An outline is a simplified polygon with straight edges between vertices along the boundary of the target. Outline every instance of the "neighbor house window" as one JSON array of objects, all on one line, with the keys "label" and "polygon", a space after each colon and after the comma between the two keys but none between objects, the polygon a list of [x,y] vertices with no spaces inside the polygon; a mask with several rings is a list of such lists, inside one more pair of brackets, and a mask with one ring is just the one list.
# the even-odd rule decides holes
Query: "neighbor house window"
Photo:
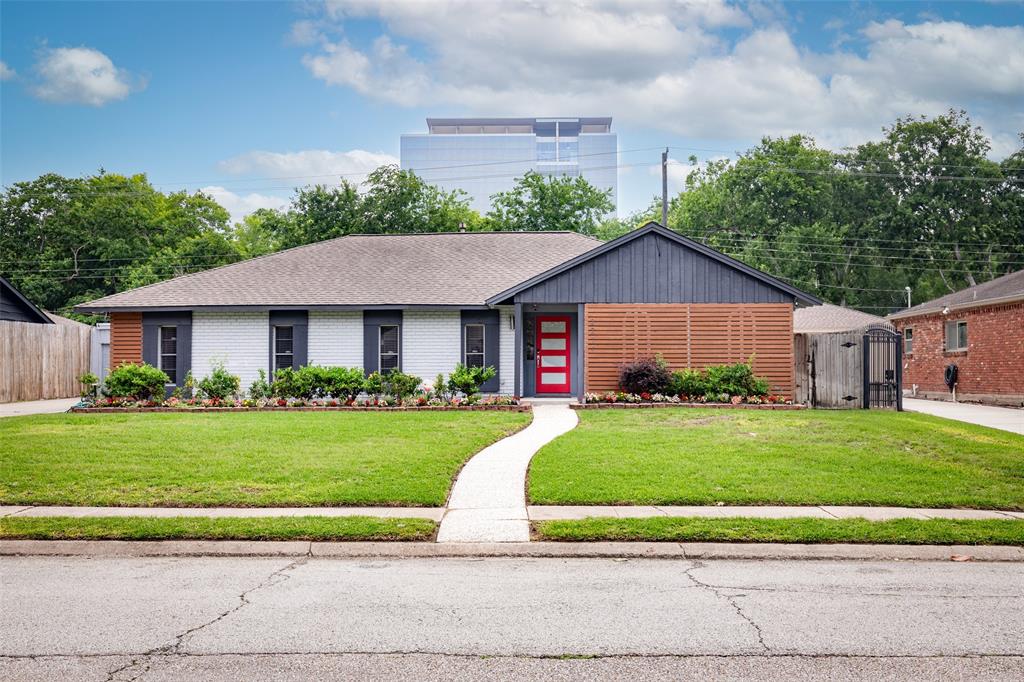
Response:
[{"label": "neighbor house window", "polygon": [[379,371],[382,373],[392,370],[398,370],[400,366],[400,359],[399,355],[400,343],[400,331],[398,325],[381,325],[379,328]]},{"label": "neighbor house window", "polygon": [[950,321],[945,323],[945,351],[953,351],[966,350],[968,346],[967,333],[967,321]]},{"label": "neighbor house window", "polygon": [[176,360],[177,358],[177,327],[173,326],[164,326],[160,327],[159,340],[159,367],[169,378],[169,384],[176,384],[177,374]]},{"label": "neighbor house window", "polygon": [[911,354],[913,350],[913,328],[906,328],[904,331],[904,350],[905,354]]},{"label": "neighbor house window", "polygon": [[294,351],[294,334],[292,326],[274,326],[274,365],[273,369],[275,373],[281,369],[293,367]]},{"label": "neighbor house window", "polygon": [[485,367],[485,325],[481,324],[467,324],[464,328],[464,364],[468,367]]}]

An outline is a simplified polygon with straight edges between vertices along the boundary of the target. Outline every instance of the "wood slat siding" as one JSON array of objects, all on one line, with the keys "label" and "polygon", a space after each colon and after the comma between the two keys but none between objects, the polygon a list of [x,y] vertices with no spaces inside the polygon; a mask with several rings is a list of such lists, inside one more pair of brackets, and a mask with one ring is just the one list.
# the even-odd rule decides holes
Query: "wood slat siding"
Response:
[{"label": "wood slat siding", "polygon": [[138,364],[143,361],[142,344],[143,335],[142,328],[142,313],[111,313],[110,318],[110,365],[112,369],[122,364],[131,363]]},{"label": "wood slat siding", "polygon": [[93,328],[83,325],[43,324],[0,320],[0,403],[17,401],[75,397],[81,392],[77,378],[90,370],[91,335]]},{"label": "wood slat siding", "polygon": [[618,386],[619,370],[623,363],[660,353],[674,370],[689,368],[701,369],[710,365],[740,362],[754,356],[754,372],[769,381],[774,392],[792,397],[794,380],[792,304],[649,304],[643,305],[589,304],[584,307],[585,343],[585,385],[587,391],[615,390]]}]

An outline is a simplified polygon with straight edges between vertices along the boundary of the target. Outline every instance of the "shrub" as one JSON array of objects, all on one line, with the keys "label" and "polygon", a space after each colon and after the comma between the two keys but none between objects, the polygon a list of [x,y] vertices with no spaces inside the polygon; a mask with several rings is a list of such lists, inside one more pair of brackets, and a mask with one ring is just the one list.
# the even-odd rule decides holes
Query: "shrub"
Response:
[{"label": "shrub", "polygon": [[767,395],[769,387],[767,381],[760,379],[754,375],[751,363],[749,362],[707,367],[707,385],[705,389],[705,394],[709,393],[735,395],[746,397],[752,395]]},{"label": "shrub", "polygon": [[621,390],[631,394],[652,393],[663,393],[669,390],[672,379],[671,372],[662,358],[649,358],[639,360],[623,365],[620,369],[619,383]]},{"label": "shrub", "polygon": [[377,396],[382,395],[385,391],[384,377],[381,373],[376,371],[369,374],[366,378],[364,384],[364,389],[366,393],[372,396]]},{"label": "shrub", "polygon": [[435,397],[445,401],[449,398],[446,381],[443,373],[439,373],[436,377],[432,387],[433,393]]},{"label": "shrub", "polygon": [[271,396],[271,387],[267,380],[266,370],[260,369],[258,373],[258,377],[250,386],[248,390],[248,396],[250,400],[256,401],[266,399]]},{"label": "shrub", "polygon": [[284,399],[301,397],[295,371],[291,368],[284,368],[275,372],[273,381],[271,385],[271,392],[273,396]]},{"label": "shrub", "polygon": [[667,391],[670,395],[684,395],[691,396],[704,395],[707,390],[707,382],[703,373],[698,370],[690,369],[673,372],[669,387]]},{"label": "shrub", "polygon": [[483,367],[468,367],[459,362],[449,377],[448,387],[451,392],[460,392],[469,397],[479,393],[481,386],[496,375],[496,371],[493,366]]},{"label": "shrub", "polygon": [[362,368],[329,367],[324,374],[323,392],[332,397],[343,400],[352,400],[364,390],[365,380]]},{"label": "shrub", "polygon": [[230,373],[221,362],[215,362],[210,375],[199,380],[197,384],[201,398],[220,401],[235,395],[240,391],[240,378]]},{"label": "shrub", "polygon": [[123,364],[112,370],[106,379],[104,393],[109,396],[120,398],[132,398],[136,400],[147,400],[157,396],[163,399],[165,386],[169,381],[169,377],[162,371],[155,367],[144,363],[138,365],[129,363]]},{"label": "shrub", "polygon": [[384,392],[401,400],[412,395],[417,389],[422,381],[419,377],[396,370],[390,370],[384,377]]}]

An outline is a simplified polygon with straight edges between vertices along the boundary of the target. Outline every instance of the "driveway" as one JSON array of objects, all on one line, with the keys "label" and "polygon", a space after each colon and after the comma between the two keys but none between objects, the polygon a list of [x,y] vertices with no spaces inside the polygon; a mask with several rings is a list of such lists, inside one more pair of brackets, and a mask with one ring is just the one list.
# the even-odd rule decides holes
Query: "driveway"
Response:
[{"label": "driveway", "polygon": [[39,414],[63,413],[79,402],[79,398],[64,398],[59,399],[28,401],[9,403],[0,403],[0,418],[6,417]]},{"label": "driveway", "polygon": [[908,398],[904,398],[903,402],[905,410],[923,413],[1011,432],[1024,435],[1024,409],[1017,409],[973,404]]}]

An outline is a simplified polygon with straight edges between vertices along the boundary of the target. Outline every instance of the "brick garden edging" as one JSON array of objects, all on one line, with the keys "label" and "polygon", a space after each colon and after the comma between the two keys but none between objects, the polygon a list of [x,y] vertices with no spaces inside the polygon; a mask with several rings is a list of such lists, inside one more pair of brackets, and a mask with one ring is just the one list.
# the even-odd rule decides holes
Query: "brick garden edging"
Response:
[{"label": "brick garden edging", "polygon": [[494,411],[529,412],[533,409],[527,404],[520,405],[479,405],[457,406],[405,406],[383,407],[341,406],[249,407],[194,407],[190,408],[150,407],[108,407],[86,408],[73,407],[70,411],[76,413],[181,413],[218,412],[295,412],[354,411],[358,412],[439,411]]},{"label": "brick garden edging", "polygon": [[688,408],[742,409],[769,410],[797,410],[806,409],[806,405],[798,404],[750,404],[742,403],[738,404],[724,403],[587,403],[583,404],[571,404],[570,407],[575,410],[594,409],[620,409],[643,408],[671,408],[675,407]]}]

